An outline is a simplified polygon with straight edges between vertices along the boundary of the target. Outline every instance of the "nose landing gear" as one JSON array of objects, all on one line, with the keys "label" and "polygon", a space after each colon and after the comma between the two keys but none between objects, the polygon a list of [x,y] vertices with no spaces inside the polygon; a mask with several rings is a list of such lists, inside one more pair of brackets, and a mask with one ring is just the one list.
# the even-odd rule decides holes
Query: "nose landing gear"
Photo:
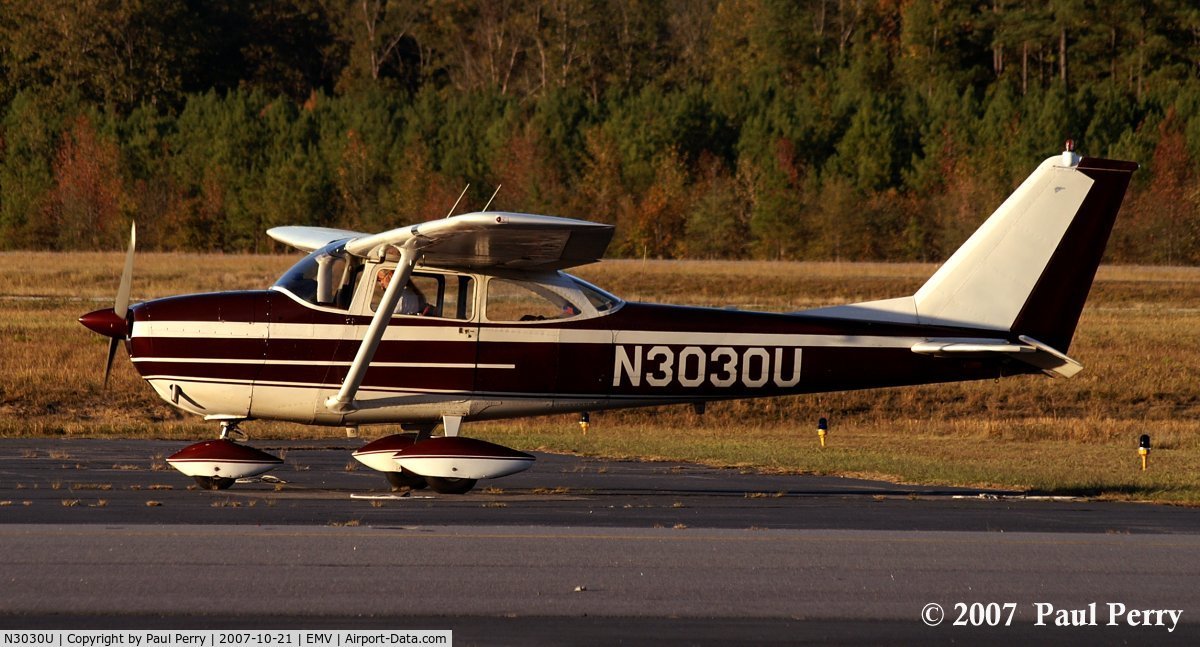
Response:
[{"label": "nose landing gear", "polygon": [[277,467],[284,462],[281,458],[251,447],[234,442],[229,436],[239,436],[244,440],[247,435],[238,428],[236,420],[222,421],[222,431],[219,439],[199,442],[186,447],[167,458],[166,462],[187,476],[192,476],[201,488],[211,490],[223,490],[232,486],[238,479],[260,475]]}]

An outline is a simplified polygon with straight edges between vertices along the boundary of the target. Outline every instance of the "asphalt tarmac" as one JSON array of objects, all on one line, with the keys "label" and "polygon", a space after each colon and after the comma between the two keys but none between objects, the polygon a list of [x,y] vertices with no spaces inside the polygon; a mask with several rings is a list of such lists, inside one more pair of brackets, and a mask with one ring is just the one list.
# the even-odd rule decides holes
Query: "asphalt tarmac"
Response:
[{"label": "asphalt tarmac", "polygon": [[259,442],[253,445],[286,458],[274,481],[249,482],[221,492],[200,491],[161,460],[186,443],[137,441],[1,439],[0,449],[0,628],[298,628],[454,629],[455,644],[716,644],[1013,642],[1098,643],[1143,642],[1195,644],[1200,637],[1200,512],[1187,507],[1039,499],[1021,493],[921,487],[852,479],[748,473],[675,463],[609,461],[541,454],[532,470],[482,485],[469,495],[391,494],[382,477],[349,458],[361,441]]}]

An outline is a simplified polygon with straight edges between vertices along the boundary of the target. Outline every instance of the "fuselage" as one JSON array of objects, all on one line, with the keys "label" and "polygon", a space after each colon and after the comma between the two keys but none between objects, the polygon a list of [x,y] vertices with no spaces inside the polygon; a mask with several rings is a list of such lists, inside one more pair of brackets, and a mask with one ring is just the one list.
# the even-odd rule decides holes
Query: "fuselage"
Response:
[{"label": "fuselage", "polygon": [[927,339],[995,337],[996,331],[851,320],[803,314],[779,314],[622,302],[602,292],[603,304],[571,286],[592,287],[562,273],[505,276],[507,283],[526,282],[535,295],[540,292],[572,305],[562,318],[517,313],[490,285],[496,276],[435,272],[442,285],[474,286],[455,296],[460,307],[393,317],[359,391],[353,411],[335,412],[324,403],[341,385],[371,318],[365,286],[343,305],[312,303],[281,284],[270,290],[189,295],[142,302],[131,309],[132,326],[127,348],[138,371],[165,400],[186,411],[216,418],[274,419],[313,424],[432,423],[447,415],[479,420],[531,415],[979,379],[1038,371],[1027,364],[989,357],[944,358],[912,353],[912,346]]}]

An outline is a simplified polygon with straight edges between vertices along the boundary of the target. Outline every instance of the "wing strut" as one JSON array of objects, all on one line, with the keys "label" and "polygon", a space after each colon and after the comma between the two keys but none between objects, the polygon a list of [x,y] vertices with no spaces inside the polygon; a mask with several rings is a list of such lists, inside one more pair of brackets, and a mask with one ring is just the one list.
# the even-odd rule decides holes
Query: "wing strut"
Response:
[{"label": "wing strut", "polygon": [[385,292],[338,393],[325,401],[326,406],[331,410],[338,413],[345,413],[355,409],[354,398],[390,321],[403,290],[420,256],[417,246],[418,239],[412,238],[399,247],[400,257],[396,270]]}]

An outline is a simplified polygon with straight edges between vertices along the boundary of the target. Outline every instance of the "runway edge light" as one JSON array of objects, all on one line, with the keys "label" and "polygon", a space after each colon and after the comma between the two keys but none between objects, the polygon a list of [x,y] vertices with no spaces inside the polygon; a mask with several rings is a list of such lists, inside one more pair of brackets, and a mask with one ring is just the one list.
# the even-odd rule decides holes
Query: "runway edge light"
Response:
[{"label": "runway edge light", "polygon": [[824,417],[820,417],[818,423],[817,431],[821,447],[824,448],[826,445],[826,436],[828,432],[828,420]]},{"label": "runway edge light", "polygon": [[1139,439],[1138,453],[1141,460],[1141,470],[1144,471],[1147,469],[1147,461],[1151,446],[1150,436],[1147,434],[1142,434]]},{"label": "runway edge light", "polygon": [[585,411],[581,413],[578,423],[584,435],[586,435],[590,425],[590,413]]}]

